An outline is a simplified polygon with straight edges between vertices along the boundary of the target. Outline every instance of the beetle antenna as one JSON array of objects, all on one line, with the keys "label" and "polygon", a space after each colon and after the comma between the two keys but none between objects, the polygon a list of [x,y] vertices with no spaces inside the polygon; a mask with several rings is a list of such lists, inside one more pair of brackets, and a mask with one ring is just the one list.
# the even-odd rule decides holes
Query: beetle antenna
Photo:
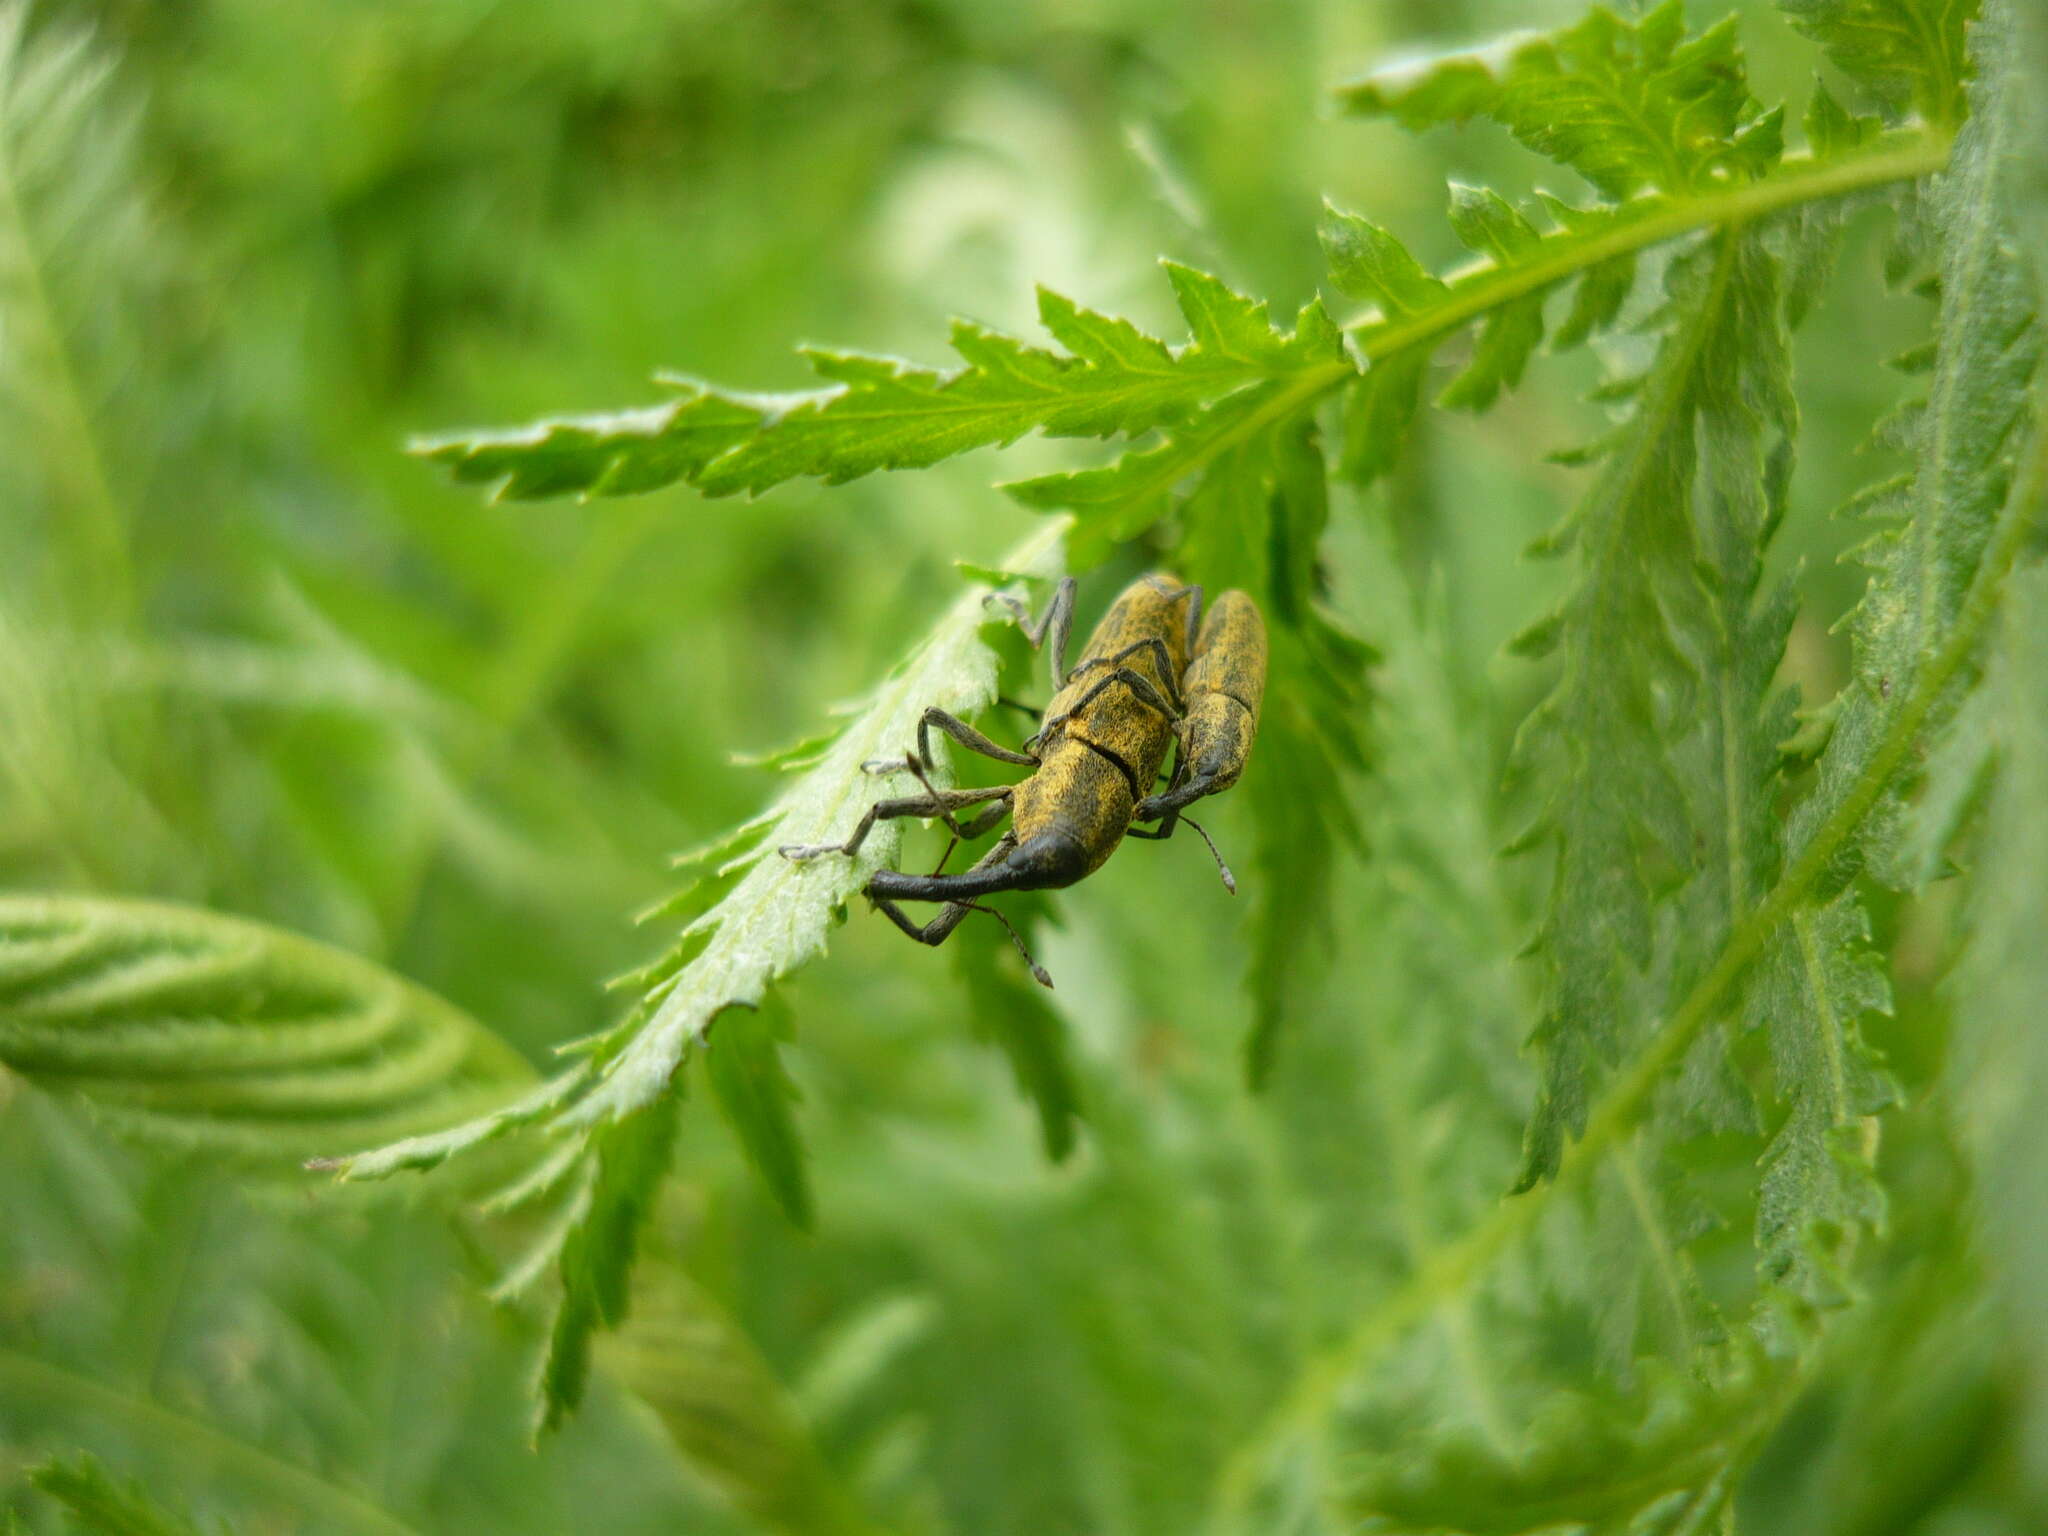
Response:
[{"label": "beetle antenna", "polygon": [[995,918],[1004,928],[1036,981],[1049,990],[1053,989],[1053,982],[1048,972],[1035,961],[1017,930],[1003,914],[996,909],[971,902],[964,902],[959,904],[972,911],[985,913]]},{"label": "beetle antenna", "polygon": [[1215,860],[1224,886],[1230,894],[1236,895],[1237,887],[1233,874],[1214,842],[1204,828],[1183,814],[1179,818],[1181,824],[1192,828],[1204,841]]}]

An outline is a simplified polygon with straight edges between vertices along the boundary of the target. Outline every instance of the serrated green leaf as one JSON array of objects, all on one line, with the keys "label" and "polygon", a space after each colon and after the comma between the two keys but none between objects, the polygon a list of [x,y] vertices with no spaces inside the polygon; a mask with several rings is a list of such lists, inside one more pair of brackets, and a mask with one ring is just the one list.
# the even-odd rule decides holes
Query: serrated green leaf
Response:
[{"label": "serrated green leaf", "polygon": [[[1892,729],[1941,638],[1951,630],[1978,577],[2010,489],[2013,440],[2029,418],[2029,387],[2042,355],[2036,279],[2011,243],[2004,201],[1994,191],[2017,149],[2008,108],[1988,82],[1972,92],[1981,101],[1959,139],[1953,169],[1937,182],[1928,210],[1942,237],[1940,330],[1926,404],[1899,416],[1889,429],[1913,455],[1916,467],[1902,503],[1893,500],[1905,483],[1889,481],[1856,505],[1861,516],[1905,513],[1906,525],[1868,547],[1873,582],[1852,618],[1858,665],[1821,763],[1818,790],[1793,819],[1794,843],[1809,837],[1868,776],[1871,760]],[[1871,815],[1884,824],[1897,821],[1912,779],[1892,783]],[[1872,871],[1892,876],[1884,847],[1869,848]],[[1996,37],[1988,17],[1978,32]]]},{"label": "serrated green leaf", "polygon": [[588,1176],[556,1237],[542,1244],[541,1255],[558,1273],[561,1286],[541,1375],[539,1431],[555,1429],[580,1403],[586,1386],[592,1339],[599,1329],[617,1329],[627,1314],[630,1276],[639,1248],[640,1232],[670,1165],[680,1108],[680,1095],[672,1092],[638,1113],[591,1129],[584,1154]]},{"label": "serrated green leaf", "polygon": [[1768,133],[1746,139],[1761,118],[1747,90],[1733,16],[1687,38],[1680,0],[1668,0],[1634,22],[1597,7],[1578,23],[1549,35],[1516,35],[1487,50],[1403,65],[1343,87],[1338,98],[1357,115],[1394,115],[1411,128],[1483,114],[1502,123],[1534,151],[1574,168],[1609,198],[1622,200],[1648,187],[1672,194],[1699,185],[1714,172],[1739,168],[1751,175],[1777,158]]},{"label": "serrated green leaf", "polygon": [[458,483],[490,486],[496,500],[632,494],[695,478],[713,461],[745,440],[762,422],[773,420],[796,403],[716,394],[692,387],[672,402],[630,411],[544,419],[512,431],[424,436],[408,445],[414,454],[449,467]]},{"label": "serrated green leaf", "polygon": [[[570,1139],[579,1179],[567,1207],[500,1289],[516,1295],[553,1270],[562,1282],[542,1384],[542,1428],[555,1426],[581,1397],[593,1333],[623,1317],[636,1234],[665,1169],[676,1118],[675,1074],[717,1017],[758,1005],[774,980],[819,954],[836,915],[895,852],[902,828],[880,822],[857,858],[800,863],[776,856],[785,842],[818,843],[844,838],[869,802],[890,792],[888,778],[864,773],[861,764],[901,753],[927,706],[970,716],[995,698],[995,655],[982,637],[989,588],[976,585],[964,595],[914,654],[847,724],[817,765],[802,773],[763,815],[678,861],[688,867],[715,866],[722,894],[687,926],[670,955],[641,973],[647,994],[622,1023],[586,1045],[588,1060],[497,1113],[433,1136],[321,1162],[357,1179],[428,1167],[513,1132],[532,1130]],[[741,1039],[733,1061],[713,1067],[714,1081],[748,1148],[794,1216],[809,1209],[777,1066]],[[1053,575],[1068,526],[1056,521],[1001,562],[1005,570]],[[559,1145],[548,1155],[550,1188],[568,1177]]]},{"label": "serrated green leaf", "polygon": [[[1713,155],[1708,190],[1639,194],[1620,205],[1577,206],[1546,195],[1541,200],[1558,227],[1544,234],[1494,194],[1454,189],[1453,219],[1464,239],[1488,259],[1446,280],[1430,276],[1391,233],[1355,215],[1326,206],[1320,233],[1336,286],[1379,306],[1353,333],[1352,350],[1367,362],[1364,377],[1335,380],[1346,392],[1345,475],[1361,485],[1386,472],[1398,452],[1431,350],[1450,334],[1477,320],[1482,328],[1471,359],[1436,402],[1448,408],[1483,410],[1519,380],[1529,356],[1544,339],[1544,297],[1556,286],[1577,279],[1571,309],[1550,339],[1555,350],[1576,346],[1615,321],[1634,286],[1637,250],[1655,242],[1642,236],[1698,198],[1741,197],[1725,172],[1738,169],[1771,202],[1807,175],[1823,175],[1823,164],[1781,167],[1778,116],[1743,109]],[[1838,199],[1826,198],[1810,209],[1794,201],[1796,234],[1789,237],[1788,317],[1798,320],[1828,267],[1839,225]],[[1725,65],[1713,62],[1732,48],[1732,34],[1724,28],[1683,48],[1670,66],[1718,78]],[[1707,136],[1695,116],[1699,101],[1672,107],[1692,149],[1706,153]],[[1862,135],[1842,153],[1875,159]],[[1671,40],[1660,30],[1653,40],[1659,49]],[[1452,71],[1468,79],[1463,62]]]},{"label": "serrated green leaf", "polygon": [[1984,624],[2028,517],[2038,488],[2014,489],[2011,448],[2032,414],[2029,387],[2043,353],[2036,280],[2001,228],[2007,201],[1999,195],[2016,111],[2001,54],[2003,17],[1980,23],[1980,80],[1952,171],[1938,183],[1931,212],[1943,231],[1942,316],[1926,408],[1909,418],[1917,466],[1904,502],[1909,522],[1872,548],[1872,583],[1854,615],[1855,678],[1832,710],[1814,790],[1787,824],[1786,848],[1813,872],[1811,894],[1769,941],[1748,998],[1748,1009],[1776,1013],[1771,1035],[1782,1095],[1793,1106],[1767,1161],[1758,1235],[1766,1271],[1807,1305],[1825,1305],[1843,1290],[1828,1249],[1881,1218],[1882,1206],[1869,1147],[1857,1124],[1894,1093],[1855,1029],[1858,1015],[1888,1005],[1884,981],[1849,883],[1860,870],[1904,886],[1927,877],[1931,862],[1904,833],[1913,778],[1904,756],[1929,719],[1951,716],[1970,680],[1971,626]]},{"label": "serrated green leaf", "polygon": [[[1626,1021],[1655,1015],[1657,1003],[1638,989],[1656,972],[1657,914],[1664,893],[1707,847],[1727,850],[1710,868],[1725,885],[1708,907],[1724,927],[1761,877],[1764,791],[1780,733],[1760,724],[1786,621],[1783,612],[1751,613],[1758,540],[1767,534],[1766,443],[1786,437],[1791,417],[1776,265],[1755,238],[1726,237],[1677,264],[1670,282],[1672,326],[1630,419],[1576,516],[1585,582],[1545,629],[1564,659],[1559,687],[1524,726],[1518,752],[1544,749],[1563,769],[1545,820],[1560,852],[1539,949],[1551,965],[1550,999],[1535,1038],[1548,1064],[1542,1101],[1531,1124],[1525,1185],[1557,1170],[1566,1136],[1584,1128],[1590,1082],[1628,1050]],[[1724,745],[1689,759],[1680,742],[1710,702]],[[1696,478],[1705,470],[1705,498],[1696,504]]]},{"label": "serrated green leaf", "polygon": [[583,1087],[593,1069],[587,1060],[541,1083],[496,1111],[438,1132],[408,1138],[360,1154],[319,1156],[308,1161],[309,1168],[338,1171],[346,1179],[374,1181],[401,1171],[428,1171],[463,1153],[511,1135],[552,1117]]},{"label": "serrated green leaf", "polygon": [[1201,407],[1264,380],[1343,365],[1342,339],[1318,305],[1302,312],[1292,333],[1273,328],[1265,303],[1249,299],[1195,268],[1166,264],[1192,337],[1176,350],[1119,321],[1041,291],[1040,318],[1067,352],[1039,348],[964,321],[955,324],[950,342],[965,366],[947,373],[884,357],[813,349],[804,354],[829,387],[808,394],[766,396],[720,391],[693,379],[669,379],[683,394],[670,404],[605,415],[553,418],[514,430],[422,437],[412,451],[450,468],[458,482],[493,485],[500,497],[518,499],[636,494],[684,481],[713,496],[761,492],[789,480],[813,476],[835,485],[879,470],[923,467],[977,447],[1008,444],[1034,431],[1053,436],[1135,435],[1180,420]]},{"label": "serrated green leaf", "polygon": [[1388,317],[1409,315],[1435,308],[1447,291],[1444,281],[1427,272],[1391,233],[1360,216],[1325,203],[1318,233],[1333,279],[1341,292],[1376,303]]},{"label": "serrated green leaf", "polygon": [[1511,204],[1490,190],[1452,182],[1449,221],[1459,240],[1474,252],[1505,266],[1530,253],[1541,239],[1536,229]]},{"label": "serrated green leaf", "polygon": [[1251,957],[1247,981],[1255,1010],[1245,1049],[1248,1080],[1257,1088],[1268,1080],[1282,1037],[1298,1017],[1328,950],[1335,872],[1361,845],[1361,832],[1347,796],[1365,762],[1360,723],[1365,705],[1363,670],[1369,654],[1322,613],[1317,551],[1329,516],[1324,458],[1312,423],[1298,422],[1274,429],[1218,461],[1182,512],[1188,533],[1178,553],[1184,575],[1215,590],[1240,585],[1258,596],[1271,620],[1268,686],[1253,767],[1238,791],[1250,799],[1255,836]]},{"label": "serrated green leaf", "polygon": [[286,1170],[313,1152],[462,1120],[514,1094],[531,1074],[506,1044],[442,1000],[359,958],[272,928],[196,909],[103,898],[0,896],[0,1063],[42,1087],[82,1101],[120,1132]]},{"label": "serrated green leaf", "polygon": [[[739,876],[729,895],[692,925],[703,946],[674,977],[657,983],[642,1016],[608,1053],[601,1076],[572,1112],[584,1124],[632,1113],[661,1096],[670,1076],[713,1016],[728,1006],[757,1004],[770,982],[821,953],[834,912],[857,895],[871,874],[894,858],[901,832],[895,823],[879,823],[857,857],[799,863],[775,856],[779,845],[828,843],[846,837],[868,802],[889,792],[888,779],[862,773],[861,763],[901,754],[928,706],[971,716],[995,698],[995,657],[980,635],[987,589],[976,585],[964,595],[911,659],[852,718],[827,754],[777,798],[760,841],[731,872]],[[1005,559],[1005,568],[1051,574],[1066,526],[1056,522]]]},{"label": "serrated green leaf", "polygon": [[1841,1305],[1851,1294],[1845,1263],[1858,1232],[1881,1227],[1885,1206],[1864,1121],[1897,1097],[1888,1076],[1861,1039],[1857,1019],[1890,1009],[1890,992],[1881,957],[1870,947],[1867,921],[1854,894],[1843,894],[1825,905],[1796,915],[1785,940],[1770,951],[1749,988],[1750,1021],[1768,1032],[1776,1076],[1790,1107],[1762,1158],[1756,1236],[1761,1274],[1811,1306]]},{"label": "serrated green leaf", "polygon": [[1614,323],[1635,285],[1636,265],[1633,255],[1624,255],[1596,263],[1586,268],[1574,291],[1572,306],[1565,319],[1554,331],[1551,340],[1554,350],[1563,351],[1582,344],[1594,334],[1606,329]]},{"label": "serrated green leaf", "polygon": [[1823,156],[1841,153],[1857,146],[1875,130],[1874,120],[1853,117],[1826,87],[1825,83],[1817,78],[1803,120],[1803,128],[1808,142],[1815,153]]},{"label": "serrated green leaf", "polygon": [[753,1009],[735,1008],[723,1013],[706,1034],[706,1071],[716,1099],[743,1147],[790,1221],[800,1228],[809,1228],[815,1218],[804,1152],[795,1119],[796,1090],[779,1057],[775,1030],[768,1019]]},{"label": "serrated green leaf", "polygon": [[1047,475],[1005,484],[1002,489],[1022,504],[1038,510],[1067,510],[1075,514],[1078,537],[1109,543],[1124,542],[1167,515],[1175,507],[1177,494],[1219,457],[1255,435],[1275,414],[1278,386],[1263,386],[1237,394],[1207,409],[1154,447],[1130,451],[1108,465],[1093,469]]},{"label": "serrated green leaf", "polygon": [[1965,27],[1977,7],[1972,0],[1777,0],[1778,7],[1799,32],[1823,46],[1831,62],[1869,91],[1889,115],[1896,117],[1911,107],[1935,122],[1957,122],[1964,115],[1966,66]]},{"label": "serrated green leaf", "polygon": [[[958,934],[952,941],[956,971],[965,981],[975,1032],[992,1039],[1008,1059],[1019,1088],[1036,1107],[1045,1154],[1055,1162],[1063,1161],[1073,1150],[1081,1111],[1079,1087],[1070,1058],[1067,1024],[1048,1002],[1046,992],[1017,970],[1007,937],[987,932],[978,935]],[[1044,897],[1027,895],[1010,903],[1011,921],[1026,931],[1047,913]]]},{"label": "serrated green leaf", "polygon": [[1539,294],[1495,308],[1488,316],[1476,342],[1470,362],[1439,395],[1436,403],[1444,409],[1482,411],[1490,407],[1501,392],[1518,385],[1528,359],[1543,339],[1543,297]]},{"label": "serrated green leaf", "polygon": [[1421,404],[1421,387],[1430,359],[1419,347],[1380,362],[1345,392],[1342,421],[1342,472],[1347,480],[1363,486],[1391,471],[1398,461]]}]

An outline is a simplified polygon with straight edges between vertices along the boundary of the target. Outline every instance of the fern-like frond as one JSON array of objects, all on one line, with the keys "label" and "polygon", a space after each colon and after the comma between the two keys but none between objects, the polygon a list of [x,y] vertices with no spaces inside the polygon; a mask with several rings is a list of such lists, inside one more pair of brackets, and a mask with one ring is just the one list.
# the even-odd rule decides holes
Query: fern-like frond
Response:
[{"label": "fern-like frond", "polygon": [[[1758,1260],[1749,1331],[1701,1335],[1691,1351],[1716,1387],[1704,1402],[1742,1408],[1754,1427],[1695,1470],[1697,1500],[1787,1404],[1815,1358],[1816,1320],[1844,1297],[1847,1257],[1878,1218],[1867,1118],[1889,1089],[1858,1037],[1858,1016],[1883,1002],[1852,880],[1899,844],[1898,817],[1885,812],[1931,728],[1954,708],[2021,553],[2035,543],[2048,495],[2048,440],[2037,428],[2016,467],[2012,444],[2035,409],[2025,381],[2041,341],[2032,280],[2014,242],[1998,236],[2004,178],[2026,162],[2012,134],[2007,18],[1995,11],[1979,27],[1971,120],[1933,203],[1943,231],[1942,324],[1909,521],[1886,547],[1857,621],[1856,670],[1811,793],[1781,828],[1755,775],[1784,717],[1762,708],[1729,714],[1714,699],[1759,701],[1773,605],[1752,602],[1754,551],[1729,562],[1717,527],[1768,532],[1777,348],[1759,348],[1752,324],[1741,368],[1715,371],[1695,362],[1694,430],[1718,451],[1676,489],[1694,524],[1689,537],[1653,529],[1641,569],[1611,568],[1606,589],[1621,596],[1654,584],[1660,640],[1651,654],[1607,661],[1652,670],[1627,731],[1659,730],[1670,749],[1663,774],[1605,799],[1625,869],[1609,899],[1637,923],[1546,937],[1594,963],[1553,992],[1553,1020],[1591,1003],[1581,1028],[1554,1032],[1549,1096],[1531,1138],[1539,1174],[1574,1116],[1585,1132],[1548,1181],[1478,1220],[1363,1315],[1341,1347],[1316,1357],[1224,1487],[1245,1508],[1261,1461],[1296,1432],[1326,1425],[1340,1395],[1382,1378],[1398,1385],[1417,1324],[1483,1298],[1526,1296],[1559,1230],[1573,1231],[1612,1189],[1665,1263],[1673,1314],[1697,1329],[1715,1328],[1722,1309],[1692,1302],[1685,1248],[1718,1221],[1707,1187],[1688,1189],[1687,1170],[1715,1141],[1762,1148],[1765,1170],[1753,1204]],[[1683,350],[1713,350],[1705,303],[1748,303],[1735,280],[1756,236],[1728,234],[1674,274],[1670,333],[1637,415],[1585,511],[1596,519],[1617,475],[1672,435],[1652,429]],[[1595,614],[1571,615],[1542,633],[1566,655],[1565,698],[1574,690],[1571,650]],[[1735,1029],[1765,1031],[1770,1054],[1760,1073],[1746,1065]],[[1607,1269],[1584,1302],[1598,1314],[1611,1308],[1616,1276]],[[1603,559],[1595,522],[1581,518],[1582,560]],[[1996,392],[1975,396],[1955,386],[1962,373],[1997,381]],[[1662,1178],[1631,1191],[1629,1168],[1662,1167]]]},{"label": "fern-like frond", "polygon": [[268,927],[192,909],[111,899],[0,897],[0,1063],[41,1087],[82,1101],[119,1131],[284,1170],[316,1150],[464,1120],[507,1097],[529,1073],[515,1052],[449,1004],[368,962]]},{"label": "fern-like frond", "polygon": [[1304,312],[1291,335],[1273,329],[1266,308],[1192,268],[1166,263],[1191,339],[1174,349],[1122,320],[1091,312],[1050,291],[1040,291],[1040,321],[1065,351],[1034,346],[962,321],[950,339],[964,366],[947,373],[884,357],[813,349],[804,355],[829,386],[815,393],[773,397],[727,393],[688,379],[669,380],[683,394],[674,404],[613,415],[561,418],[514,431],[422,439],[413,451],[450,467],[459,481],[494,486],[498,496],[517,499],[634,494],[683,480],[710,495],[759,493],[788,480],[813,476],[835,485],[879,470],[923,467],[978,447],[1008,444],[1034,431],[1056,436],[1137,435],[1260,382],[1345,365],[1335,329],[1317,305]]},{"label": "fern-like frond", "polygon": [[1275,425],[1304,416],[1335,391],[1347,391],[1345,465],[1363,481],[1392,463],[1433,350],[1469,326],[1481,329],[1472,358],[1440,403],[1481,410],[1514,384],[1546,332],[1544,301],[1553,289],[1578,281],[1575,307],[1548,335],[1554,346],[1576,345],[1619,313],[1640,251],[1701,231],[1848,197],[1939,169],[1950,147],[1946,126],[1843,131],[1816,141],[1812,154],[1784,159],[1779,113],[1751,98],[1731,25],[1688,37],[1675,0],[1635,24],[1598,12],[1574,29],[1517,42],[1502,59],[1451,59],[1363,82],[1343,94],[1356,110],[1423,121],[1492,111],[1592,182],[1605,199],[1584,207],[1545,197],[1543,225],[1489,191],[1453,189],[1452,227],[1480,260],[1445,279],[1427,273],[1392,235],[1350,215],[1331,213],[1324,231],[1335,286],[1379,306],[1341,332],[1314,302],[1286,329],[1274,327],[1266,306],[1191,268],[1167,263],[1190,340],[1173,348],[1130,325],[1041,291],[1040,319],[1061,350],[1041,348],[961,322],[952,339],[964,366],[945,372],[857,353],[807,352],[829,387],[815,393],[761,397],[676,378],[677,401],[622,413],[549,419],[516,429],[422,438],[414,450],[506,498],[632,494],[683,481],[711,494],[756,493],[807,475],[836,483],[883,469],[914,467],[1030,434],[1147,438],[1113,466],[1015,483],[1008,489],[1028,506],[1074,510],[1076,561],[1167,516],[1210,468]]},{"label": "fern-like frond", "polygon": [[1675,263],[1661,315],[1669,326],[1628,425],[1602,444],[1603,468],[1566,530],[1585,576],[1563,607],[1527,630],[1516,648],[1524,655],[1558,654],[1561,680],[1524,726],[1518,752],[1553,786],[1549,807],[1521,844],[1554,843],[1553,900],[1538,942],[1552,980],[1537,1040],[1548,1064],[1543,1099],[1531,1127],[1525,1185],[1556,1171],[1566,1133],[1583,1130],[1588,1083],[1632,1050],[1630,1035],[1659,1013],[1661,977],[1700,963],[1660,956],[1659,907],[1684,870],[1699,868],[1698,909],[1681,940],[1705,953],[1755,897],[1770,869],[1771,780],[1782,730],[1763,715],[1791,613],[1786,593],[1756,604],[1762,545],[1775,521],[1770,461],[1788,448],[1793,414],[1776,261],[1756,236],[1729,233]]},{"label": "fern-like frond", "polygon": [[1801,33],[1822,45],[1832,63],[1867,89],[1886,112],[1894,118],[1910,108],[1934,122],[1960,122],[1965,110],[1966,53],[1965,28],[1978,7],[1973,0],[1777,0],[1778,7]]},{"label": "fern-like frond", "polygon": [[1666,0],[1636,21],[1627,20],[1602,7],[1552,35],[1515,35],[1486,51],[1450,55],[1386,69],[1340,89],[1340,103],[1359,116],[1393,116],[1412,130],[1482,115],[1498,121],[1536,152],[1575,169],[1606,197],[1618,202],[1648,188],[1675,194],[1725,176],[1748,180],[1775,161],[1780,146],[1776,123],[1748,94],[1734,16],[1688,37],[1682,0]]}]

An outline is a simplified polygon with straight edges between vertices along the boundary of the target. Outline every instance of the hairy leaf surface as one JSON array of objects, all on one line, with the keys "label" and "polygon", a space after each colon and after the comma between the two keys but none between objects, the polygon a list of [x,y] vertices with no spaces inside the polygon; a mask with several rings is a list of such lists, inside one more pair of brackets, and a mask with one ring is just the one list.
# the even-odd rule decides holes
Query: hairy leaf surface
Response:
[{"label": "hairy leaf surface", "polygon": [[[772,982],[822,953],[830,926],[876,870],[893,861],[902,834],[899,822],[879,821],[856,857],[793,861],[779,856],[780,846],[843,841],[871,802],[892,791],[892,776],[865,773],[862,764],[902,756],[928,706],[972,716],[996,696],[996,656],[979,633],[990,618],[987,585],[969,588],[900,670],[870,697],[765,813],[676,862],[702,874],[653,915],[688,921],[665,956],[624,981],[642,995],[623,1022],[580,1047],[590,1064],[563,1074],[513,1106],[450,1131],[328,1161],[350,1178],[381,1178],[405,1168],[426,1168],[503,1135],[532,1129],[567,1141],[505,1200],[518,1205],[568,1189],[559,1215],[507,1284],[514,1291],[554,1270],[561,1284],[543,1389],[542,1425],[552,1426],[581,1399],[593,1333],[624,1318],[638,1229],[668,1167],[683,1065],[723,1014],[759,1006]],[[713,1066],[714,1087],[748,1148],[793,1216],[809,1211],[788,1103],[792,1085],[763,1051],[772,1045],[735,1040],[736,1061]],[[1055,521],[1002,562],[1006,571],[1044,576],[1056,572],[1065,525]]]},{"label": "hairy leaf surface", "polygon": [[334,1145],[460,1121],[507,1098],[529,1076],[525,1063],[497,1038],[443,1000],[365,961],[278,930],[216,914],[158,904],[93,898],[0,896],[0,1063],[38,1085],[81,1100],[123,1132],[281,1168]]}]

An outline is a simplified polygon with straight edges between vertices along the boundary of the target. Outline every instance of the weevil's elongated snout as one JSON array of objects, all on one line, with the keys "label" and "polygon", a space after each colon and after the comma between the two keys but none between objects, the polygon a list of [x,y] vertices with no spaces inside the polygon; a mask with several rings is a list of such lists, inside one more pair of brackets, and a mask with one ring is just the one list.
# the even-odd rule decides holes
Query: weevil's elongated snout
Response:
[{"label": "weevil's elongated snout", "polygon": [[1000,859],[958,874],[921,876],[886,869],[875,872],[865,889],[869,896],[895,900],[966,901],[1003,892],[1061,888],[1075,883],[1091,870],[1085,848],[1069,833],[1052,829],[1029,838],[1008,850]]},{"label": "weevil's elongated snout", "polygon": [[1088,874],[1093,866],[1081,841],[1069,831],[1054,827],[1022,840],[1009,856],[1007,866],[1016,876],[1015,890],[1055,889],[1072,885]]}]

